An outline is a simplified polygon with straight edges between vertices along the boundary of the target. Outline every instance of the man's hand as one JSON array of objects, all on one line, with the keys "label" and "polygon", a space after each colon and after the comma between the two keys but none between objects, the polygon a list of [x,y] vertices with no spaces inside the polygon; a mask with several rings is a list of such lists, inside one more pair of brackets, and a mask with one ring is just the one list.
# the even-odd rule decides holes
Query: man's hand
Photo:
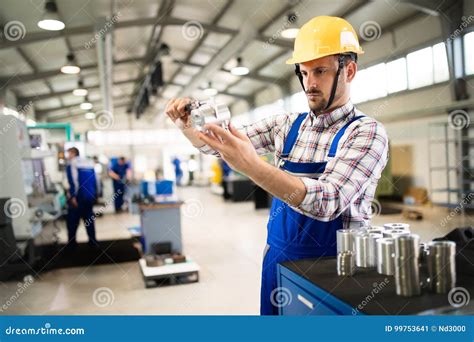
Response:
[{"label": "man's hand", "polygon": [[203,127],[210,132],[209,134],[199,133],[199,139],[220,153],[221,157],[234,169],[248,175],[260,160],[249,138],[229,124],[229,132],[221,127],[214,124],[210,124]]},{"label": "man's hand", "polygon": [[185,110],[186,105],[190,104],[192,99],[188,98],[174,99],[173,97],[168,103],[165,110],[166,115],[170,118],[173,122],[183,133],[190,142],[197,148],[202,147],[205,143],[201,141],[198,137],[199,130],[194,129],[191,125],[191,118],[190,113]]},{"label": "man's hand", "polygon": [[76,197],[72,197],[70,200],[71,205],[75,208],[79,207],[78,206],[78,203]]}]

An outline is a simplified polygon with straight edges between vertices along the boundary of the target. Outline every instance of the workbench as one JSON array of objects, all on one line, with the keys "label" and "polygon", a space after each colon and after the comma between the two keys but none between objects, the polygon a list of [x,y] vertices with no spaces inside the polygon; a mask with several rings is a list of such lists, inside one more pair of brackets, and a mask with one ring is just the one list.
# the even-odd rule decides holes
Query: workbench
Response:
[{"label": "workbench", "polygon": [[[357,269],[355,276],[338,276],[336,272],[336,257],[312,259],[284,262],[277,266],[278,285],[280,288],[282,301],[279,305],[279,315],[406,315],[413,315],[424,311],[446,307],[450,307],[447,294],[433,294],[423,290],[422,295],[414,297],[403,297],[396,295],[394,277],[377,274],[376,269]],[[474,275],[470,276],[458,274],[457,285],[463,287],[469,291],[471,295],[474,294]]]},{"label": "workbench", "polygon": [[169,241],[172,245],[172,249],[174,253],[182,253],[182,244],[181,225],[180,208],[183,203],[182,201],[177,201],[175,202],[170,202],[143,204],[139,205],[140,216],[142,236],[144,240],[144,252],[148,254],[153,254],[152,245],[158,242],[164,242]]}]

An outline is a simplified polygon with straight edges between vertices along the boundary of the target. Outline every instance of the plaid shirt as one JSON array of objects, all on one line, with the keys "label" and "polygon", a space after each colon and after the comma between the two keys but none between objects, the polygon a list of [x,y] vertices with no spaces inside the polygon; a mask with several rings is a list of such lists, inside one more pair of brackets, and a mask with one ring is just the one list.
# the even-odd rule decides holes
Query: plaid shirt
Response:
[{"label": "plaid shirt", "polygon": [[[371,205],[379,179],[388,159],[388,138],[384,127],[376,120],[367,116],[351,124],[341,139],[335,157],[328,161],[327,156],[332,141],[337,132],[350,120],[355,116],[363,115],[350,101],[343,106],[329,113],[317,116],[311,112],[302,123],[300,129],[298,137],[288,159],[293,162],[318,162],[329,161],[323,174],[317,179],[302,177],[307,192],[303,202],[295,210],[305,215],[321,221],[330,221],[342,215],[344,228],[361,226],[370,224]],[[275,166],[279,162],[285,140],[292,125],[299,113],[273,116],[238,129],[247,134],[259,154],[275,153]],[[199,151],[208,154],[219,155],[208,146],[202,146]]]}]

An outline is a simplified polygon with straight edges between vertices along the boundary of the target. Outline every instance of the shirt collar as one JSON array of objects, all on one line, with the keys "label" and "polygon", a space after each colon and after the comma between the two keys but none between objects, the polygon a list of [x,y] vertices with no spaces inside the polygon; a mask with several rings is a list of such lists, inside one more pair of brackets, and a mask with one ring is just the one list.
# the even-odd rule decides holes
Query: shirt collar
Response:
[{"label": "shirt collar", "polygon": [[339,107],[332,111],[327,113],[321,114],[317,116],[311,111],[311,116],[313,120],[312,126],[316,128],[327,128],[339,121],[339,120],[344,119],[350,115],[353,111],[354,107],[353,103],[349,100],[347,103],[340,107]]}]

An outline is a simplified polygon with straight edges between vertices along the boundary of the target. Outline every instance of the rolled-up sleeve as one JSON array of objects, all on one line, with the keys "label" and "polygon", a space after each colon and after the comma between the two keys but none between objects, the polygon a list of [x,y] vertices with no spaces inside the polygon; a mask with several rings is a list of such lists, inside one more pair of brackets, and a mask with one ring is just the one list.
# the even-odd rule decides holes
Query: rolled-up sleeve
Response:
[{"label": "rolled-up sleeve", "polygon": [[319,179],[301,178],[306,188],[306,195],[299,207],[299,209],[321,219],[331,219],[338,216],[347,209],[350,204],[362,194],[370,183],[379,179],[388,159],[388,138],[384,127],[376,121],[362,122],[354,129],[339,148],[336,156],[329,161],[324,172]]}]

